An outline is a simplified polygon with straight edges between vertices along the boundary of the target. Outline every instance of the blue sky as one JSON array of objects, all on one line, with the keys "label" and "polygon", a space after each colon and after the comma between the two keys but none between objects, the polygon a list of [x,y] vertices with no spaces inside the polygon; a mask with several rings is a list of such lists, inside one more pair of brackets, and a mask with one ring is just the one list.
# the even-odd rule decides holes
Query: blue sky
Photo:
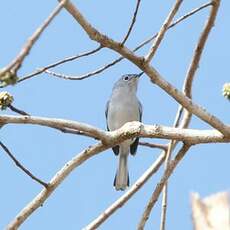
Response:
[{"label": "blue sky", "polygon": [[[106,128],[104,115],[105,105],[110,95],[113,84],[122,74],[139,72],[138,68],[128,61],[124,61],[99,75],[83,81],[67,81],[50,77],[44,74],[14,86],[10,86],[5,89],[15,97],[15,106],[37,116],[64,118],[92,124],[100,128]],[[109,150],[94,157],[78,168],[69,176],[45,203],[43,207],[34,212],[20,229],[81,229],[124,193],[115,191],[112,185],[118,158]],[[230,160],[229,145],[225,144],[205,145],[193,146],[170,179],[167,229],[192,229],[190,202],[190,193],[194,191],[204,196],[229,189],[229,164]],[[36,175],[47,182],[65,163],[82,150],[96,141],[89,138],[62,133],[48,128],[28,125],[8,125],[1,129],[0,138],[18,159]],[[222,87],[225,82],[229,82],[230,38],[229,26],[230,16],[229,12],[230,4],[229,0],[222,0],[216,23],[208,40],[194,83],[193,100],[201,105],[226,123],[230,123],[230,102],[222,97]],[[19,72],[20,77],[38,68],[57,60],[89,50],[97,46],[95,42],[90,41],[85,33],[69,14],[63,10],[44,33],[34,47]],[[13,59],[27,39],[42,22],[56,5],[58,1],[16,1],[2,1],[0,12],[1,39],[0,46],[0,66],[4,66]],[[180,89],[196,43],[208,14],[206,9],[172,29],[167,33],[152,63],[166,79]],[[0,210],[0,229],[4,228],[10,221],[42,188],[17,168],[1,149],[0,151],[0,179],[1,183]],[[125,34],[134,10],[136,1],[101,1],[95,5],[95,1],[74,1],[85,16],[99,30],[117,40],[121,40]],[[143,105],[143,123],[150,124],[172,125],[177,108],[177,103],[158,87],[151,83],[145,74],[140,81],[138,95]],[[163,171],[161,168],[130,201],[99,228],[104,230],[123,229],[135,229],[146,204]],[[128,48],[133,48],[142,41],[158,31],[174,1],[170,0],[165,3],[142,0],[135,27],[127,43]],[[56,68],[55,71],[71,75],[76,75],[91,71],[109,62],[119,55],[105,48],[97,54]],[[131,184],[149,167],[159,154],[159,150],[139,147],[137,155],[129,160],[130,178]],[[160,215],[160,198],[146,225],[146,229],[159,229]],[[184,2],[176,18],[206,2],[198,0]],[[190,127],[202,129],[211,128],[194,116]],[[149,45],[137,53],[143,55],[149,50]],[[165,141],[154,139],[154,143],[161,143]],[[12,114],[9,110],[0,114]]]}]

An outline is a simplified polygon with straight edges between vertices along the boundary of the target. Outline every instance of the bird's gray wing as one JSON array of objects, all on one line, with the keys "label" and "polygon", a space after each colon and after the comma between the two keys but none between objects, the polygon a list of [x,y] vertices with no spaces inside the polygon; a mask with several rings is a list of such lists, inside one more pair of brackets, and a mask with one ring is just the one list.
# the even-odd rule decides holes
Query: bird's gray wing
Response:
[{"label": "bird's gray wing", "polygon": [[107,130],[109,131],[107,120],[108,115],[109,103],[111,101],[107,101],[106,105],[105,114],[106,120]]},{"label": "bird's gray wing", "polygon": [[[109,107],[109,102],[110,102],[109,100],[106,104],[106,108],[105,113],[106,118],[107,130],[110,131],[109,129],[107,120]],[[115,155],[118,155],[119,153],[119,145],[112,147],[112,149]]]},{"label": "bird's gray wing", "polygon": [[[133,143],[134,144],[130,145],[130,152],[132,156],[133,154],[133,157],[136,153],[139,141],[139,137],[137,137]],[[142,105],[140,101],[138,101],[139,107],[139,120],[141,123],[142,119]]]},{"label": "bird's gray wing", "polygon": [[139,119],[140,123],[142,120],[142,114],[143,108],[141,103],[138,99],[139,111],[139,116],[140,114]]}]

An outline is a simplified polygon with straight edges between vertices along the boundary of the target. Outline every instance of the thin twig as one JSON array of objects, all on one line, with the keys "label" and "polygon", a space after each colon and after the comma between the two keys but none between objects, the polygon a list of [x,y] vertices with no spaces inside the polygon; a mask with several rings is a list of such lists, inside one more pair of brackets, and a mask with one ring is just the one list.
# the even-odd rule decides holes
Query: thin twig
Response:
[{"label": "thin twig", "polygon": [[136,6],[133,16],[132,20],[126,35],[125,36],[122,42],[121,41],[121,45],[124,45],[128,38],[134,26],[136,19],[137,15],[141,0],[137,0]]},{"label": "thin twig", "polygon": [[174,5],[166,19],[161,28],[149,51],[149,53],[145,56],[146,62],[150,62],[152,59],[163,38],[171,23],[178,10],[180,6],[183,1],[184,0],[176,0],[175,4]]},{"label": "thin twig", "polygon": [[64,133],[79,135],[89,137],[91,137],[97,140],[99,140],[98,138],[94,136],[89,133],[73,129],[64,127],[62,128],[58,128],[56,129]]},{"label": "thin twig", "polygon": [[[166,222],[167,206],[168,188],[168,181],[167,181],[164,186],[162,193],[161,217],[160,228],[160,230],[164,230],[165,228]],[[170,141],[167,146],[168,147],[167,149],[165,163],[165,171],[168,167],[171,159],[171,155],[176,146],[178,142],[179,141],[171,140]],[[177,127],[180,125],[180,121],[182,114],[182,110],[180,110],[180,105],[179,107],[174,120],[173,127]],[[189,122],[186,127],[181,127],[183,128],[187,128]]]},{"label": "thin twig", "polygon": [[[79,76],[68,76],[60,73],[52,72],[53,73],[49,75],[52,76],[60,78],[67,80],[81,80],[97,75],[102,72],[108,69],[118,63],[124,59],[122,56],[105,65],[95,70]],[[195,9],[181,17],[171,24],[168,28],[169,29],[173,28],[175,26],[189,17],[200,11],[205,8],[206,8],[212,4],[209,2]],[[157,37],[158,33],[156,33],[156,34],[149,38],[144,41],[134,49],[133,50],[134,53],[149,43],[154,39]]]},{"label": "thin twig", "polygon": [[189,150],[190,146],[191,145],[184,144],[175,157],[170,163],[168,168],[165,170],[163,175],[161,179],[155,188],[153,193],[152,194],[149,202],[145,209],[145,210],[138,225],[138,230],[143,230],[146,222],[148,219],[152,209],[153,208],[161,193],[165,184],[175,169],[178,164],[182,159],[185,155],[188,150]]},{"label": "thin twig", "polygon": [[77,76],[69,76],[59,73],[53,72],[46,70],[48,71],[44,71],[48,74],[50,74],[50,76],[52,76],[64,79],[65,80],[81,80],[89,78],[89,77],[97,75],[107,69],[111,67],[122,60],[123,58],[124,57],[119,57],[121,58],[116,59],[113,61],[91,72],[89,72],[85,74]]},{"label": "thin twig", "polygon": [[29,116],[29,114],[17,108],[10,104],[8,107],[10,109],[14,112],[15,112],[21,115],[28,116]]},{"label": "thin twig", "polygon": [[118,199],[111,205],[105,210],[96,218],[84,228],[82,229],[87,230],[91,230],[96,229],[106,220],[118,209],[122,207],[136,192],[140,190],[140,189],[148,180],[154,173],[158,171],[159,167],[161,166],[164,161],[165,157],[165,152],[163,151],[159,157],[157,159],[142,175],[132,186],[127,192]]},{"label": "thin twig", "polygon": [[1,71],[1,73],[0,80],[2,75],[3,76],[6,72],[11,71],[14,73],[17,73],[18,69],[21,67],[22,63],[27,55],[28,55],[31,49],[35,43],[39,38],[42,33],[48,26],[55,17],[60,12],[67,0],[62,0],[58,5],[48,17],[44,22],[34,33],[28,40],[16,58],[6,67]]},{"label": "thin twig", "polygon": [[[167,206],[168,188],[168,181],[166,181],[164,187],[163,186],[162,197],[162,208],[161,215],[160,230],[165,230],[166,228],[165,229],[166,222]],[[173,150],[176,146],[177,142],[173,140],[171,140],[168,145],[168,148],[166,153],[165,166],[165,172],[169,166],[171,158],[171,153],[172,155]],[[179,117],[176,117],[174,125],[177,123]]]},{"label": "thin twig", "polygon": [[31,78],[42,73],[51,68],[53,68],[57,66],[80,58],[91,55],[97,52],[103,48],[100,44],[98,47],[92,50],[79,54],[69,57],[66,58],[41,68],[38,68],[38,70],[33,72],[33,73],[27,75],[23,77],[17,81],[18,83]]},{"label": "thin twig", "polygon": [[[89,78],[89,77],[97,75],[113,66],[118,63],[124,59],[122,56],[105,65],[95,70],[79,76],[69,76],[62,74],[58,73],[50,74],[53,76],[67,80],[81,80]],[[168,28],[168,29],[172,28],[181,22],[198,12],[205,8],[206,8],[212,4],[213,3],[209,2],[195,9],[181,17],[172,23]],[[34,71],[34,72],[19,79],[18,82],[21,82],[39,74],[53,67],[53,63],[45,67],[39,69],[41,70]],[[134,49],[133,48],[133,52],[135,52],[143,47],[152,41],[158,34],[157,32],[156,34],[149,38],[144,41]],[[86,54],[94,51],[94,50],[79,55],[75,55],[76,59],[80,57]],[[57,62],[55,66],[62,64],[62,60],[61,60]],[[74,57],[70,57],[63,60],[65,62],[64,60],[70,60]],[[51,66],[50,68],[48,67]]]},{"label": "thin twig", "polygon": [[30,177],[37,182],[42,185],[46,188],[48,187],[48,184],[44,182],[40,179],[35,176],[27,169],[19,162],[6,146],[0,141],[0,145],[7,154],[14,162],[16,165],[17,166]]},{"label": "thin twig", "polygon": [[[209,3],[206,3],[197,8],[194,9],[188,13],[182,16],[176,20],[171,24],[170,25],[168,28],[169,29],[173,28],[175,26],[186,19],[200,11],[205,8],[210,7],[208,6],[212,5],[212,2],[207,2]],[[157,37],[158,33],[155,34],[151,37],[142,42],[142,43],[133,50],[134,52],[138,50],[155,39]]]},{"label": "thin twig", "polygon": [[152,148],[157,148],[161,149],[165,151],[167,151],[168,147],[168,145],[166,144],[150,143],[148,142],[139,142],[139,146],[140,145]]}]

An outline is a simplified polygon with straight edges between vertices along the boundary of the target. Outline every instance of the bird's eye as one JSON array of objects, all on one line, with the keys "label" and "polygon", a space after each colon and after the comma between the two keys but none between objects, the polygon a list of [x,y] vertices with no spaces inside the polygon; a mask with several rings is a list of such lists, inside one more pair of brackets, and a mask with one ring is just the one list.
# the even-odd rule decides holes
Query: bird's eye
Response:
[{"label": "bird's eye", "polygon": [[128,81],[129,77],[127,76],[125,76],[124,79],[126,81]]}]

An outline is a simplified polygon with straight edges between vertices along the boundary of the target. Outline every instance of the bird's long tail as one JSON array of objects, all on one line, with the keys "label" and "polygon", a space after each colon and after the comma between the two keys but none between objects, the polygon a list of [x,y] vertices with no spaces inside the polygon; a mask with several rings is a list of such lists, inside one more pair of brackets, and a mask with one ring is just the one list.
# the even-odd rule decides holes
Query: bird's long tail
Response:
[{"label": "bird's long tail", "polygon": [[117,172],[114,181],[114,185],[116,190],[124,190],[129,186],[129,182],[128,165],[128,158],[129,152],[125,151],[122,151],[122,148],[120,148],[119,155],[119,159]]}]

